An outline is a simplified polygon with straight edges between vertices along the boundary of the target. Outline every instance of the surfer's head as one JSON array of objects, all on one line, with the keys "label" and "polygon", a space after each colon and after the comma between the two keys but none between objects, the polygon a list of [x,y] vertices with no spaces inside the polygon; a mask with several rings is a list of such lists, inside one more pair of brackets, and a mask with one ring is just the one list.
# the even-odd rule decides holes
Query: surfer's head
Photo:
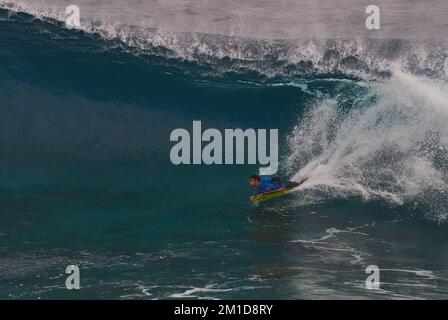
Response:
[{"label": "surfer's head", "polygon": [[256,189],[260,183],[260,176],[255,174],[249,177],[249,183],[251,187],[255,187]]}]

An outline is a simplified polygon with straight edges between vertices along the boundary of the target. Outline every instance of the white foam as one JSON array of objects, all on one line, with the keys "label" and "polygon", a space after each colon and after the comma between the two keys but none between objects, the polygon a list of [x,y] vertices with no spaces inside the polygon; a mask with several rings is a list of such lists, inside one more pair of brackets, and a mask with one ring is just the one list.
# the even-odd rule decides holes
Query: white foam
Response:
[{"label": "white foam", "polygon": [[[248,35],[244,36],[226,33],[214,32],[209,28],[191,28],[182,31],[169,28],[164,24],[142,23],[145,15],[138,11],[139,4],[135,3],[132,12],[126,11],[120,3],[121,12],[116,8],[112,10],[104,3],[91,3],[85,0],[86,3],[81,11],[81,31],[99,35],[106,39],[121,41],[125,50],[132,49],[132,53],[139,54],[143,52],[208,64],[215,63],[214,74],[240,70],[255,71],[270,77],[316,72],[323,73],[341,72],[367,79],[376,79],[380,73],[390,71],[391,64],[396,63],[402,68],[416,73],[431,72],[442,78],[448,78],[443,66],[448,65],[448,46],[441,41],[434,43],[388,40],[374,40],[365,38],[347,37],[340,37],[336,39],[308,38],[301,37],[278,40],[274,38],[261,38]],[[37,1],[23,0],[12,1],[8,0],[0,0],[0,6],[16,12],[26,12],[40,19],[50,18],[63,23],[65,19],[65,5],[72,4],[70,1],[60,2],[41,0]],[[233,64],[224,66],[219,63],[225,58],[231,59]],[[292,65],[297,71],[289,71]],[[157,50],[162,47],[168,50]],[[157,6],[164,6],[157,2]],[[169,25],[174,25],[170,20]]]},{"label": "white foam", "polygon": [[204,287],[200,288],[201,287],[194,287],[190,289],[185,290],[184,292],[171,294],[168,298],[187,298],[197,297],[199,296],[195,294],[202,293],[209,293],[224,292],[228,292],[234,290],[230,288],[228,289],[214,289],[215,285],[213,284],[209,284]]},{"label": "white foam", "polygon": [[371,84],[371,91],[376,94],[376,102],[370,103],[371,96],[365,97],[364,103],[353,106],[349,115],[342,115],[336,99],[326,99],[316,104],[305,117],[300,119],[298,124],[288,139],[292,151],[286,164],[296,181],[309,179],[297,189],[320,189],[334,197],[358,195],[366,200],[380,198],[399,205],[418,198],[420,203],[431,193],[431,198],[426,201],[441,219],[446,215],[446,205],[442,197],[434,200],[433,194],[447,194],[448,186],[446,167],[448,159],[448,91],[444,83],[408,74],[400,70],[394,69],[394,73],[390,80]]}]

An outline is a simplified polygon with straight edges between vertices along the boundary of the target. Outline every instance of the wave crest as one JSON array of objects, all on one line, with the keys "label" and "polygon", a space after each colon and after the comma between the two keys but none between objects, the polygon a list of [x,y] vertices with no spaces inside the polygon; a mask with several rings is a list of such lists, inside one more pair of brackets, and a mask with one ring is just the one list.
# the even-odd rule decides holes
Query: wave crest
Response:
[{"label": "wave crest", "polygon": [[[286,40],[265,40],[200,33],[176,33],[154,28],[143,28],[131,25],[113,24],[98,20],[89,20],[83,19],[80,29],[87,34],[99,36],[110,42],[111,47],[115,48],[118,42],[122,49],[140,56],[154,56],[194,63],[200,66],[207,66],[204,74],[221,76],[228,73],[249,74],[253,73],[270,78],[290,78],[307,75],[340,73],[344,75],[372,79],[390,77],[392,66],[399,65],[402,70],[412,74],[439,78],[446,80],[448,76],[448,45],[444,42],[428,42],[404,40],[358,39],[341,39],[319,40],[308,39]],[[9,1],[2,1],[0,7],[9,11],[8,16],[23,12],[32,16],[27,19],[31,22],[36,18],[57,25],[55,32],[64,28],[65,14],[52,10],[44,11],[16,4]]]}]

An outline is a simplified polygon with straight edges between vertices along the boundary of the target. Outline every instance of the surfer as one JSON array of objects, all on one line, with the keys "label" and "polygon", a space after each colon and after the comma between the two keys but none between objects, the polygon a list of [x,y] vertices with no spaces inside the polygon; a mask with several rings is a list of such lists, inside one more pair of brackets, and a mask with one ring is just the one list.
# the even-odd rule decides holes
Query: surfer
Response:
[{"label": "surfer", "polygon": [[275,176],[260,176],[255,174],[249,177],[249,185],[254,188],[256,188],[256,194],[250,197],[253,202],[257,202],[267,200],[281,196],[285,195],[288,191],[292,189],[297,187],[307,181],[307,178],[301,180],[301,182],[299,183],[293,181],[289,181],[284,184],[279,177]]},{"label": "surfer", "polygon": [[[279,177],[265,176],[260,177],[260,176],[255,174],[251,176],[250,175],[249,182],[250,186],[254,188],[256,188],[256,195],[263,193],[268,192],[274,191],[283,188],[283,185]],[[256,196],[252,196],[251,199],[254,197]]]}]

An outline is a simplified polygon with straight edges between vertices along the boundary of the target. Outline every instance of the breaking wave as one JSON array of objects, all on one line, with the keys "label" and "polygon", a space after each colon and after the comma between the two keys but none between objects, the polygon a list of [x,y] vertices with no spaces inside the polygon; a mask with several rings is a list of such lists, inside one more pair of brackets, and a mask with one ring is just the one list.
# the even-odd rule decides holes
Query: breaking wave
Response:
[{"label": "breaking wave", "polygon": [[[326,40],[306,39],[286,39],[268,40],[195,32],[172,32],[156,28],[147,28],[134,25],[106,22],[99,19],[83,19],[79,31],[107,40],[106,49],[114,49],[118,47],[139,56],[161,57],[168,60],[172,59],[202,67],[200,71],[202,75],[221,76],[231,74],[263,76],[272,79],[280,79],[327,74],[340,74],[344,76],[360,77],[367,80],[389,78],[393,65],[399,65],[402,70],[415,75],[423,75],[433,78],[446,79],[448,75],[448,44],[441,40],[416,41],[395,39],[330,39]],[[7,19],[33,22],[37,19],[46,23],[41,28],[40,32],[50,32],[55,38],[66,34],[64,30],[65,13],[62,11],[37,9],[30,5],[8,1],[0,1],[0,7],[8,11]],[[57,26],[57,30],[50,30],[46,24],[53,24]]]}]

